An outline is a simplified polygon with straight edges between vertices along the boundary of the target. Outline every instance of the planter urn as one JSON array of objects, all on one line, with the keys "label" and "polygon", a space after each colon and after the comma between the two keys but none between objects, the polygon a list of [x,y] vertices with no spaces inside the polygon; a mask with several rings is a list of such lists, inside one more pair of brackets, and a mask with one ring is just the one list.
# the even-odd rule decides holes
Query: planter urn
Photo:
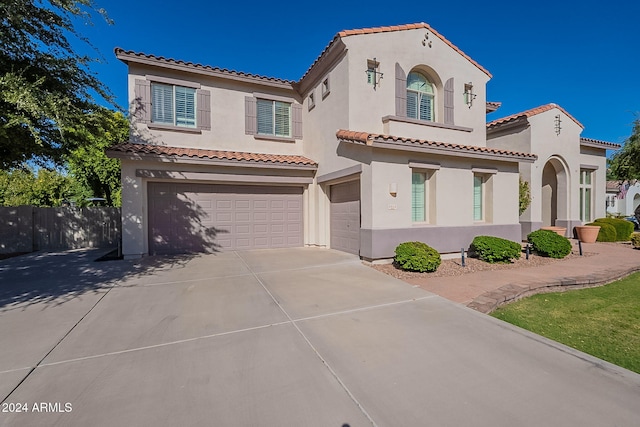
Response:
[{"label": "planter urn", "polygon": [[546,230],[555,232],[559,235],[563,237],[565,236],[566,232],[566,227],[552,226],[547,226],[545,227],[541,227],[542,230]]},{"label": "planter urn", "polygon": [[584,243],[592,243],[596,242],[597,237],[599,233],[600,226],[576,226],[575,229],[578,240]]}]

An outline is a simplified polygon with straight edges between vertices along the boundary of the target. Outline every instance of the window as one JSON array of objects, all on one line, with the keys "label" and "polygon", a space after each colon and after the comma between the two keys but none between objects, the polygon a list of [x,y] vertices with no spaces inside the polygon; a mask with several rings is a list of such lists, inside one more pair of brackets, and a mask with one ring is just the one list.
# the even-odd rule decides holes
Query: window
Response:
[{"label": "window", "polygon": [[322,96],[323,100],[326,96],[328,96],[330,92],[330,88],[329,77],[327,77],[323,80],[322,85]]},{"label": "window", "polygon": [[308,109],[309,111],[315,107],[315,93],[313,92],[311,92],[308,97]]},{"label": "window", "polygon": [[426,213],[427,187],[426,183],[427,179],[426,174],[421,172],[412,172],[412,222],[424,222],[428,219]]},{"label": "window", "polygon": [[593,171],[591,170],[581,169],[579,186],[580,188],[580,220],[584,223],[591,222],[592,218],[592,178]]},{"label": "window", "polygon": [[415,72],[410,72],[407,78],[407,117],[420,120],[435,121],[434,108],[434,85],[422,74]]},{"label": "window", "polygon": [[192,128],[196,128],[196,89],[192,88],[160,83],[151,83],[152,105],[152,122],[166,125]]},{"label": "window", "polygon": [[484,221],[484,189],[485,177],[482,175],[474,174],[473,202],[473,221]]},{"label": "window", "polygon": [[260,135],[271,135],[281,137],[291,137],[291,104],[286,102],[261,99],[257,99],[257,133]]}]

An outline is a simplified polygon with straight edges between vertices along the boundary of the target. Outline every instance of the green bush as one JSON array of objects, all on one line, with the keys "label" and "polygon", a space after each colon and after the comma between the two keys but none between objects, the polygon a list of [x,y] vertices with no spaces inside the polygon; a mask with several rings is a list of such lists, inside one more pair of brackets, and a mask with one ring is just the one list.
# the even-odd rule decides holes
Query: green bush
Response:
[{"label": "green bush", "polygon": [[571,252],[572,247],[571,243],[567,238],[563,237],[552,231],[546,230],[538,230],[529,234],[527,237],[528,242],[532,244],[533,248],[539,255],[554,258],[563,258]]},{"label": "green bush", "polygon": [[395,262],[401,269],[409,271],[428,272],[432,272],[436,270],[441,263],[441,258],[439,253],[433,248],[422,242],[405,242],[397,246],[395,250]]},{"label": "green bush", "polygon": [[631,242],[633,247],[636,248],[640,248],[640,232],[633,232],[631,236]]},{"label": "green bush", "polygon": [[476,236],[471,244],[470,249],[474,256],[476,256],[482,260],[490,263],[503,262],[509,262],[513,259],[519,259],[522,249],[519,243],[493,236]]},{"label": "green bush", "polygon": [[590,223],[584,225],[593,226],[599,226],[600,228],[599,233],[596,240],[599,242],[616,242],[616,230],[614,226],[610,224],[602,222],[594,222]]},{"label": "green bush", "polygon": [[598,226],[602,223],[608,224],[613,226],[616,232],[616,237],[614,241],[629,241],[632,234],[634,230],[634,226],[632,222],[623,219],[609,218],[599,218],[594,221]]}]

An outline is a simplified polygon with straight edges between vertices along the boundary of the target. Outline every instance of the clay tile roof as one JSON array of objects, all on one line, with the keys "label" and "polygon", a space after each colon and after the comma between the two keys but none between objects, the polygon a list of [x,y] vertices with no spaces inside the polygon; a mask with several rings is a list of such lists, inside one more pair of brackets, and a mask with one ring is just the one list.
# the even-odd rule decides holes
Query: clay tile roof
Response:
[{"label": "clay tile roof", "polygon": [[302,156],[296,155],[282,155],[227,151],[200,149],[133,143],[128,142],[119,144],[109,149],[110,152],[144,155],[168,156],[186,158],[193,158],[236,161],[245,162],[299,165],[313,167],[317,167],[317,162]]},{"label": "clay tile roof", "polygon": [[582,128],[584,129],[583,125],[560,106],[554,103],[551,103],[541,106],[522,112],[518,113],[495,120],[487,123],[487,128],[491,128],[495,126],[516,120],[520,118],[528,118],[536,115],[556,108],[563,112],[567,116],[571,119]]},{"label": "clay tile roof", "polygon": [[619,191],[621,183],[619,182],[621,181],[606,181],[606,190],[609,191]]},{"label": "clay tile roof", "polygon": [[621,146],[620,144],[613,143],[605,141],[588,138],[581,137],[580,140],[581,144],[586,145],[593,146],[597,146],[608,149],[612,150],[616,150],[622,147]]},{"label": "clay tile roof", "polygon": [[381,33],[411,30],[416,29],[427,29],[449,46],[469,61],[475,66],[491,78],[492,74],[469,56],[439,33],[429,25],[423,22],[418,23],[401,25],[376,27],[357,29],[339,31],[329,44],[325,48],[318,57],[301,78],[300,81],[304,79],[315,65],[338,39],[351,36],[358,35]]},{"label": "clay tile roof", "polygon": [[265,81],[286,84],[290,84],[294,83],[293,81],[259,75],[232,70],[224,68],[214,67],[197,63],[188,62],[171,58],[167,58],[150,54],[146,54],[142,52],[128,51],[118,47],[114,49],[114,51],[117,57],[126,63],[130,59],[139,58],[157,61],[171,64],[175,64],[206,71],[218,72],[229,75],[243,77]]},{"label": "clay tile roof", "polygon": [[502,104],[502,102],[493,102],[487,101],[486,104],[486,112],[488,113],[496,111]]},{"label": "clay tile roof", "polygon": [[518,158],[530,159],[534,160],[537,159],[537,155],[529,153],[519,152],[494,148],[464,145],[411,138],[400,137],[396,136],[366,133],[347,130],[337,130],[336,137],[340,140],[350,142],[372,145],[376,141],[389,141],[427,146],[435,148],[441,148],[470,153],[469,152],[483,153],[491,155],[510,156]]}]

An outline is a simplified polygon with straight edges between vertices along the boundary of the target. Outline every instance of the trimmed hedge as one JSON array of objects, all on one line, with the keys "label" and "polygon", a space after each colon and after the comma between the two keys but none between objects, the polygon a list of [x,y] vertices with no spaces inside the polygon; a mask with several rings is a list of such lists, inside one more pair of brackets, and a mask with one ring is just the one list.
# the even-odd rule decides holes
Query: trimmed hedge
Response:
[{"label": "trimmed hedge", "polygon": [[636,248],[640,248],[640,232],[633,232],[631,236],[631,242],[633,247]]},{"label": "trimmed hedge", "polygon": [[600,228],[596,241],[601,242],[616,242],[616,230],[614,226],[610,224],[602,222],[595,222],[589,223],[584,225],[595,226],[599,226]]},{"label": "trimmed hedge", "polygon": [[632,233],[634,232],[634,226],[632,222],[623,219],[609,218],[599,218],[594,221],[598,226],[603,223],[611,225],[615,228],[616,233],[616,237],[615,241],[629,241]]},{"label": "trimmed hedge", "polygon": [[533,248],[539,255],[547,257],[558,258],[563,258],[571,252],[572,247],[571,243],[567,238],[560,236],[553,231],[545,230],[538,230],[528,234],[527,238],[528,242],[532,244]]},{"label": "trimmed hedge", "polygon": [[519,243],[493,236],[476,236],[470,246],[470,249],[473,255],[484,261],[491,263],[495,263],[499,262],[506,263],[512,261],[510,260],[520,258],[522,248]]},{"label": "trimmed hedge", "polygon": [[405,242],[397,246],[395,250],[395,262],[401,269],[409,271],[428,272],[432,272],[436,270],[441,263],[441,258],[439,253],[433,248],[422,242]]}]

